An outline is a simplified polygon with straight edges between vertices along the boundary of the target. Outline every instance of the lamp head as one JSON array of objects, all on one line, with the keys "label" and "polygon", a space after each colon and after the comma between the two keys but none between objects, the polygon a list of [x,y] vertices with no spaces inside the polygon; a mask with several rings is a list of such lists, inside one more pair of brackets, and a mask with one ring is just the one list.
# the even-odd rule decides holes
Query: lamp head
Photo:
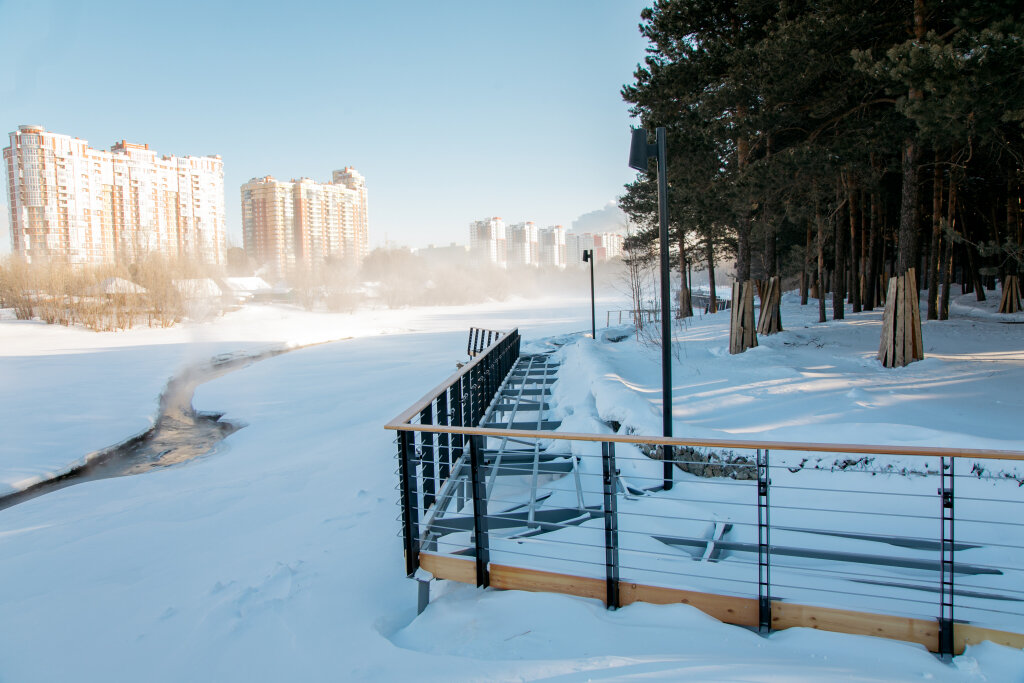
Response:
[{"label": "lamp head", "polygon": [[588,262],[591,260],[592,256],[592,250],[584,250],[583,253],[583,262]]},{"label": "lamp head", "polygon": [[649,158],[657,158],[657,144],[649,144],[647,140],[647,131],[641,128],[631,130],[631,142],[628,166],[638,171],[647,171]]}]

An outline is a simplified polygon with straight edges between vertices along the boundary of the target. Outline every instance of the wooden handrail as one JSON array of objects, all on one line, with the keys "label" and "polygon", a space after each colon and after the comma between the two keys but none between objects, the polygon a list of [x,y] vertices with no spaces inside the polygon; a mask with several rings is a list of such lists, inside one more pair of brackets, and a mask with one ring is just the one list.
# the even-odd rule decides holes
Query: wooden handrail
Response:
[{"label": "wooden handrail", "polygon": [[431,390],[409,408],[385,425],[386,429],[401,429],[400,425],[406,425],[424,409],[438,396],[445,390],[456,383],[460,378],[485,359],[489,352],[493,350],[496,346],[512,334],[517,333],[518,327],[504,333],[481,352],[472,360],[460,368],[452,375]]},{"label": "wooden handrail", "polygon": [[443,425],[424,425],[411,422],[438,396],[484,359],[500,343],[519,329],[515,328],[497,339],[472,360],[431,390],[409,408],[383,426],[388,430],[422,432],[478,436],[599,442],[720,448],[753,449],[763,448],[773,450],[931,457],[976,458],[1015,461],[1024,461],[1024,450],[1007,450],[831,443],[687,438],[629,434],[595,434],[538,430],[526,430]]},{"label": "wooden handrail", "polygon": [[402,423],[395,419],[384,428],[399,431],[411,431],[456,434],[479,436],[600,442],[747,449],[766,448],[772,450],[848,453],[856,454],[995,459],[1015,461],[1024,461],[1024,451],[908,446],[804,442],[713,439],[613,434],[596,434],[565,432],[545,430],[528,430],[412,424],[407,421],[426,405],[418,405],[402,414],[410,416]]}]

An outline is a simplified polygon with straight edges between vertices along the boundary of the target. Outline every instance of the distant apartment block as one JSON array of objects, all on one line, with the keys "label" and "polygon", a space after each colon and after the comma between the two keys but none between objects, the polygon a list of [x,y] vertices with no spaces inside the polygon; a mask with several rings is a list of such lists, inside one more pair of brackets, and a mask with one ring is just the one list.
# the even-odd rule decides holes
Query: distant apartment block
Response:
[{"label": "distant apartment block", "polygon": [[593,250],[595,261],[606,261],[616,257],[621,256],[624,238],[621,234],[610,232],[605,233],[568,233],[566,237],[566,246],[567,260],[568,264],[581,263],[584,250]]},{"label": "distant apartment block", "polygon": [[533,222],[528,221],[511,225],[506,228],[506,248],[508,265],[539,265],[539,230]]},{"label": "distant apartment block", "polygon": [[352,168],[333,171],[332,182],[320,183],[308,178],[281,182],[270,176],[253,179],[241,187],[243,238],[246,253],[262,265],[269,265],[278,277],[297,270],[314,270],[328,263],[339,262],[357,265],[366,257],[368,249],[368,221],[367,192],[364,177]]},{"label": "distant apartment block", "polygon": [[566,242],[566,231],[562,224],[541,229],[538,236],[539,246],[539,265],[565,268],[567,263]]},{"label": "distant apartment block", "polygon": [[503,220],[499,216],[476,221],[470,223],[470,251],[477,258],[502,267],[507,265],[507,253],[506,232]]},{"label": "distant apartment block", "polygon": [[598,233],[570,233],[561,224],[538,229],[535,223],[529,221],[506,226],[500,217],[473,221],[470,225],[470,249],[475,258],[503,267],[512,266],[530,266],[563,267],[581,263],[584,250],[593,250],[596,261],[606,261],[621,255],[624,239],[622,235],[614,232]]},{"label": "distant apartment block", "polygon": [[223,164],[219,156],[186,157],[160,156],[146,145],[121,141],[106,151],[90,148],[86,140],[49,132],[39,126],[23,125],[10,134],[10,145],[2,151],[7,174],[13,252],[32,262],[55,257],[76,264],[132,260],[144,253],[155,252],[171,257],[187,257],[218,265],[225,262]]}]

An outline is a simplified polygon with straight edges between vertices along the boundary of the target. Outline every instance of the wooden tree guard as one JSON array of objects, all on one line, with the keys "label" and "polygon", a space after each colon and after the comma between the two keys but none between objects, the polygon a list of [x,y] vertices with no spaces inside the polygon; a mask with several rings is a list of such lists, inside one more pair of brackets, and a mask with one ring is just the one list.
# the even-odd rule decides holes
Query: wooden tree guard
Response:
[{"label": "wooden tree guard", "polygon": [[885,367],[903,367],[910,363],[924,358],[918,294],[915,269],[910,268],[905,276],[893,277],[889,280],[878,358]]},{"label": "wooden tree guard", "polygon": [[754,284],[751,280],[742,283],[736,282],[733,285],[732,304],[730,310],[730,340],[729,349],[731,354],[741,353],[749,348],[758,346],[755,330],[756,326],[753,309]]},{"label": "wooden tree guard", "polygon": [[759,287],[760,309],[757,327],[757,334],[770,335],[783,331],[780,312],[781,300],[781,286],[779,277],[770,277],[763,287]]},{"label": "wooden tree guard", "polygon": [[1006,275],[1002,284],[1002,297],[998,313],[1005,314],[1015,313],[1021,311],[1021,295],[1018,275]]}]

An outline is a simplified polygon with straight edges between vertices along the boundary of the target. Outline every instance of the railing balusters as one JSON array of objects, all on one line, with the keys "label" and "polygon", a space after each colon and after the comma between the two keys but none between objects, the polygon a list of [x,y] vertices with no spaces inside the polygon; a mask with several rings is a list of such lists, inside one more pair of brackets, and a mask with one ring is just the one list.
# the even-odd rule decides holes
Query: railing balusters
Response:
[{"label": "railing balusters", "polygon": [[489,583],[489,543],[487,521],[487,507],[485,481],[482,462],[482,437],[470,437],[470,458],[473,502],[474,508],[474,542],[476,558],[476,581],[478,587],[487,587]]},{"label": "railing balusters", "polygon": [[618,485],[614,446],[614,442],[602,442],[602,451],[604,510],[605,538],[606,592],[606,606],[610,609],[616,609],[620,606],[619,591],[618,523],[617,512],[617,489]]},{"label": "railing balusters", "polygon": [[[449,477],[452,460],[452,455],[450,445],[451,438],[448,433],[442,432],[436,436],[438,463],[438,483],[439,489],[443,486]],[[448,410],[448,390],[446,389],[439,394],[436,403],[436,425],[446,426],[451,422]]]},{"label": "railing balusters", "polygon": [[407,576],[413,576],[419,565],[418,528],[418,511],[417,507],[415,449],[414,441],[415,432],[401,431],[398,436],[400,483],[403,526],[403,537]]},{"label": "railing balusters", "polygon": [[954,458],[942,458],[940,466],[941,472],[941,487],[938,492],[941,500],[940,518],[941,522],[941,546],[939,636],[938,650],[941,655],[952,655],[954,650],[954,493]]},{"label": "railing balusters", "polygon": [[[420,432],[422,473],[423,508],[425,512],[434,503],[436,490],[435,469],[434,433],[430,432]],[[432,406],[428,405],[422,412],[420,416],[420,423],[424,425],[432,425]]]},{"label": "railing balusters", "polygon": [[770,511],[769,490],[770,486],[769,457],[768,449],[757,449],[757,472],[758,552],[758,593],[759,631],[768,632],[771,628],[771,602],[770,557],[771,553],[770,540]]}]

